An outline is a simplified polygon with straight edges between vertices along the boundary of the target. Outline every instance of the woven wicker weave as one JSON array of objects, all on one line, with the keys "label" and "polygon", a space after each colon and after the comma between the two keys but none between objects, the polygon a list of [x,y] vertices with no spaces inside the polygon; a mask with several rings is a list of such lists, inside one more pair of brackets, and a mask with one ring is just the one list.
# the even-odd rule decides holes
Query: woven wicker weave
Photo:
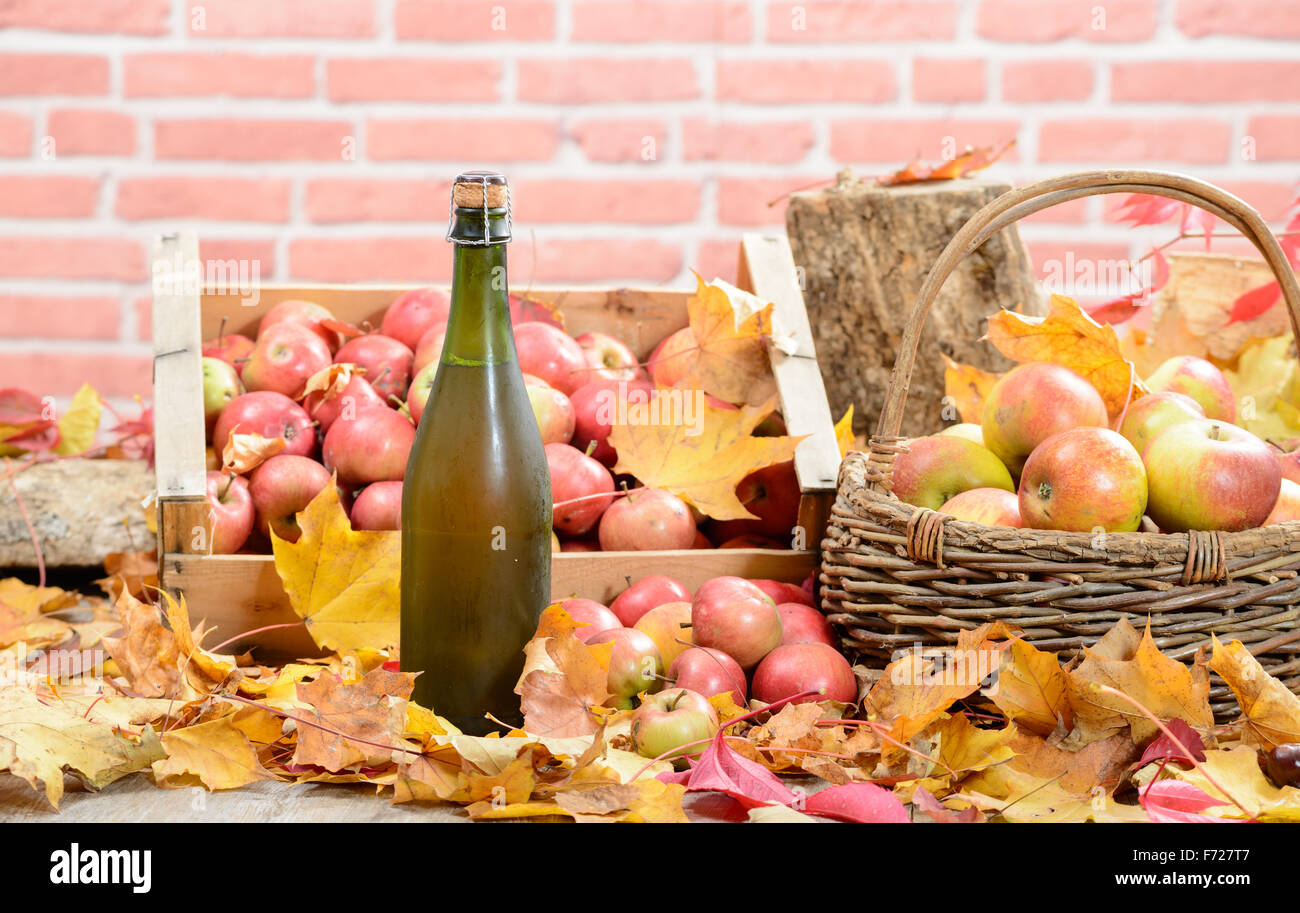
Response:
[{"label": "woven wicker weave", "polygon": [[[821,606],[841,634],[844,647],[870,667],[882,667],[897,650],[956,643],[958,631],[998,619],[1023,629],[1027,642],[1069,656],[1092,644],[1123,617],[1140,627],[1149,622],[1157,645],[1172,656],[1188,660],[1211,635],[1239,639],[1289,688],[1300,693],[1300,522],[1232,533],[1080,533],[981,526],[906,504],[890,493],[893,459],[903,446],[899,435],[909,379],[926,313],[945,279],[960,259],[1011,222],[1055,203],[1102,193],[1149,193],[1199,205],[1239,230],[1254,243],[1279,279],[1294,331],[1300,326],[1300,289],[1275,238],[1255,210],[1226,192],[1187,176],[1143,171],[1076,173],[1019,188],[986,205],[954,236],[930,272],[908,318],[877,431],[867,453],[850,453],[841,467],[837,497],[822,545]],[[1232,694],[1215,681],[1210,700],[1220,718],[1237,712]]]}]

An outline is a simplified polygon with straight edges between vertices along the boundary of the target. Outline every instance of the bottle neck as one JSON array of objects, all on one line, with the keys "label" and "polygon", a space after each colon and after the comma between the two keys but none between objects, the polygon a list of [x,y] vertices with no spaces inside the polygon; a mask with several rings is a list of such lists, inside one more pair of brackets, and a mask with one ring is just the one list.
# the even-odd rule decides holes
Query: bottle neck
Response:
[{"label": "bottle neck", "polygon": [[[450,315],[443,348],[442,363],[466,366],[479,366],[506,363],[516,361],[509,310],[505,242],[481,244],[484,234],[484,213],[480,210],[456,210],[450,235],[454,245],[453,271]],[[489,237],[501,236],[505,227],[504,214],[491,209],[487,214]]]}]

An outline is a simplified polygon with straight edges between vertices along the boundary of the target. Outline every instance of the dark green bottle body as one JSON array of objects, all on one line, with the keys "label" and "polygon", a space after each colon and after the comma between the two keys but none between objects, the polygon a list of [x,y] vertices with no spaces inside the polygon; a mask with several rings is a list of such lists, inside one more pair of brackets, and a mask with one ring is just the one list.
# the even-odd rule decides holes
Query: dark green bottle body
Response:
[{"label": "dark green bottle body", "polygon": [[474,734],[494,730],[485,713],[512,725],[520,722],[518,697],[512,692],[523,665],[523,650],[550,598],[551,494],[548,465],[515,352],[508,304],[505,243],[456,243],[505,233],[505,211],[455,209],[451,237],[455,247],[451,310],[442,356],[409,459],[403,488],[400,658],[402,671],[419,671],[412,698]]}]

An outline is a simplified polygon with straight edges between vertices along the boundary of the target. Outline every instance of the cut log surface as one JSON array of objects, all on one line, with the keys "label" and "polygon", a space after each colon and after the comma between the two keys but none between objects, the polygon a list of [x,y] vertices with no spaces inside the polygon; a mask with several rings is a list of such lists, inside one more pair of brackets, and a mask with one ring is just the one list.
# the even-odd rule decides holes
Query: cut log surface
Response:
[{"label": "cut log surface", "polygon": [[[855,434],[874,433],[905,321],[930,268],[954,233],[981,207],[1011,187],[1007,184],[977,178],[884,188],[842,172],[836,187],[792,195],[785,220],[794,258],[804,276],[804,295],[831,407],[837,417],[853,404]],[[940,354],[989,370],[1005,370],[1012,365],[987,343],[979,341],[986,329],[985,318],[1002,307],[1037,315],[1045,312],[1045,303],[1015,226],[1010,226],[967,257],[947,281],[928,318],[911,382],[903,434],[929,434],[958,419],[944,403],[944,364]]]},{"label": "cut log surface", "polygon": [[[34,465],[12,477],[41,545],[46,566],[87,566],[101,563],[109,553],[153,549],[155,536],[147,529],[142,501],[154,488],[154,474],[143,461],[71,459]],[[31,567],[36,565],[36,554],[30,533],[9,483],[0,484],[0,567]]]}]

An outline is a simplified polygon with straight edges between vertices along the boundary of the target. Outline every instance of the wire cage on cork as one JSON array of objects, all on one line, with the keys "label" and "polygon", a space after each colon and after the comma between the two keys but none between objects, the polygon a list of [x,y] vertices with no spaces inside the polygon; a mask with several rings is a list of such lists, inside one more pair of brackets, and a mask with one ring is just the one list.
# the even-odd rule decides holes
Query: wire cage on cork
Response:
[{"label": "wire cage on cork", "polygon": [[[1234,227],[1253,243],[1278,278],[1296,338],[1300,340],[1300,288],[1278,243],[1258,213],[1230,193],[1188,176],[1151,171],[1104,171],[1072,174],[1024,186],[1000,196],[974,215],[952,239],[933,266],[908,316],[877,431],[869,440],[869,451],[849,453],[841,466],[836,496],[822,546],[821,607],[840,634],[844,649],[870,668],[882,668],[898,650],[955,645],[959,632],[995,620],[1021,629],[1025,640],[1040,649],[1075,657],[1124,618],[1140,629],[1148,624],[1159,649],[1186,662],[1212,637],[1240,640],[1278,680],[1300,694],[1300,523],[1287,523],[1238,532],[1196,531],[1185,533],[1086,533],[984,526],[904,503],[891,493],[893,460],[907,445],[899,435],[911,372],[926,314],[954,265],[998,231],[1025,216],[1055,204],[1096,194],[1148,193],[1197,205]],[[1232,692],[1215,678],[1209,699],[1217,718],[1226,720],[1238,712]]]}]

